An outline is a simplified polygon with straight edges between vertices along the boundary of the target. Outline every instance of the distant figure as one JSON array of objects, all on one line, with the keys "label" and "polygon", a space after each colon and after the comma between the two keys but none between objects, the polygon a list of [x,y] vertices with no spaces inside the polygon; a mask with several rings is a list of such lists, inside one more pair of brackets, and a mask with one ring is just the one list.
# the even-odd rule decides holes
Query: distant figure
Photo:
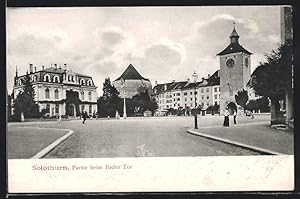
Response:
[{"label": "distant figure", "polygon": [[118,110],[116,110],[115,117],[115,119],[119,119],[119,115]]},{"label": "distant figure", "polygon": [[83,111],[82,116],[82,120],[83,118],[82,122],[84,125],[87,117],[87,115],[86,111]]},{"label": "distant figure", "polygon": [[234,121],[234,125],[236,125],[237,124],[236,119],[237,115],[237,111],[235,109],[233,112]]},{"label": "distant figure", "polygon": [[229,113],[228,108],[226,108],[224,114],[224,121],[223,126],[229,126]]},{"label": "distant figure", "polygon": [[62,118],[60,114],[59,116],[59,120],[58,118],[59,122],[61,122]]}]

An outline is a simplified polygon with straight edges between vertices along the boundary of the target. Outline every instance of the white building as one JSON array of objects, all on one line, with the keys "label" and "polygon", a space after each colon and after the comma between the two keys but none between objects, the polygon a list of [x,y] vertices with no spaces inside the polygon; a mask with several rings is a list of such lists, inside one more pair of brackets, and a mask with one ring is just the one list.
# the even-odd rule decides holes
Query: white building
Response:
[{"label": "white building", "polygon": [[178,82],[174,81],[170,83],[156,84],[153,89],[153,93],[155,97],[158,104],[159,110],[163,111],[171,108],[175,109],[182,108],[189,108],[193,109],[197,106],[201,106],[203,111],[209,107],[216,104],[219,105],[220,101],[220,84],[219,71],[216,71],[213,75],[206,78],[202,78],[202,80],[195,83],[188,79],[186,81],[182,81]]},{"label": "white building", "polygon": [[[37,71],[35,66],[33,71],[33,64],[30,64],[28,74],[31,80],[32,86],[35,92],[35,101],[40,105],[40,111],[45,110],[47,116],[52,116],[67,115],[77,117],[84,109],[90,115],[97,113],[97,88],[94,83],[92,77],[74,72],[71,70],[67,70],[67,66],[68,65],[64,64],[64,69],[60,66],[59,68],[56,64],[46,69],[43,65],[41,70]],[[26,75],[19,76],[16,70],[16,75],[14,80],[13,95],[15,99],[21,90],[22,91],[24,87],[25,79]]]}]

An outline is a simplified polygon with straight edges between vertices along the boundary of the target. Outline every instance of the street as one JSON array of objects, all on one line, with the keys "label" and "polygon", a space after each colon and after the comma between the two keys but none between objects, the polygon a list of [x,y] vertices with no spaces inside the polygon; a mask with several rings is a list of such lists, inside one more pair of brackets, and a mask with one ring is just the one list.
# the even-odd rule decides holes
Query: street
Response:
[{"label": "street", "polygon": [[[197,156],[246,155],[259,154],[255,152],[208,139],[202,138],[186,133],[187,128],[193,127],[193,117],[168,117],[166,118],[131,118],[115,120],[111,119],[87,120],[86,124],[82,124],[80,120],[57,122],[43,122],[17,123],[9,125],[9,130],[8,134],[16,128],[25,128],[24,134],[32,128],[55,128],[70,129],[75,132],[68,138],[50,152],[43,158],[93,158],[116,157],[138,157]],[[223,117],[217,116],[208,116],[202,117],[198,117],[199,128],[206,127],[211,127],[222,126]],[[248,118],[240,118],[239,122],[242,124],[255,122],[268,121],[269,116],[261,116],[252,120]]]}]

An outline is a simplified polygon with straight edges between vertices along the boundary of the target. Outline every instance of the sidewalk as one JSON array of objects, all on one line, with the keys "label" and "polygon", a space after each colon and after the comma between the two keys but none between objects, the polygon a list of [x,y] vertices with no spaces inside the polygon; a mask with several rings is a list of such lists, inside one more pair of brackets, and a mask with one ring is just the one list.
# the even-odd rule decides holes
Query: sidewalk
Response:
[{"label": "sidewalk", "polygon": [[236,126],[225,127],[221,126],[215,127],[217,126],[205,127],[199,127],[199,129],[188,129],[188,133],[204,137],[211,139],[222,141],[235,145],[239,145],[243,147],[251,149],[258,150],[263,149],[260,151],[272,154],[287,154],[291,155],[294,154],[294,136],[292,132],[290,132],[274,129],[269,126],[269,122],[258,122],[256,123],[251,123],[239,124]]}]

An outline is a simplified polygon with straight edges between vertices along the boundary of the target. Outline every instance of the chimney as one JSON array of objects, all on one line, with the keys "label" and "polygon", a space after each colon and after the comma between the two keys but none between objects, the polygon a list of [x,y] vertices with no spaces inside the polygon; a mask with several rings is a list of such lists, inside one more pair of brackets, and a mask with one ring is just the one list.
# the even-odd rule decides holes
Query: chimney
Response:
[{"label": "chimney", "polygon": [[156,80],[155,82],[155,86],[157,86],[158,82]]},{"label": "chimney", "polygon": [[43,64],[42,66],[42,70],[46,69],[45,68]]},{"label": "chimney", "polygon": [[202,77],[202,83],[204,81],[204,77]]},{"label": "chimney", "polygon": [[166,92],[167,88],[167,84],[164,85],[164,89]]},{"label": "chimney", "polygon": [[34,70],[34,72],[36,72],[36,68],[37,69],[35,65]]},{"label": "chimney", "polygon": [[190,78],[187,78],[187,83],[190,83]]},{"label": "chimney", "polygon": [[67,64],[64,64],[64,70],[67,70]]},{"label": "chimney", "polygon": [[61,65],[60,64],[59,69],[62,69]]},{"label": "chimney", "polygon": [[175,83],[175,80],[172,80],[172,83]]},{"label": "chimney", "polygon": [[55,70],[57,70],[57,64],[54,64]]},{"label": "chimney", "polygon": [[208,78],[210,78],[210,74],[208,74]]},{"label": "chimney", "polygon": [[29,70],[30,74],[33,73],[33,64],[29,64]]}]

